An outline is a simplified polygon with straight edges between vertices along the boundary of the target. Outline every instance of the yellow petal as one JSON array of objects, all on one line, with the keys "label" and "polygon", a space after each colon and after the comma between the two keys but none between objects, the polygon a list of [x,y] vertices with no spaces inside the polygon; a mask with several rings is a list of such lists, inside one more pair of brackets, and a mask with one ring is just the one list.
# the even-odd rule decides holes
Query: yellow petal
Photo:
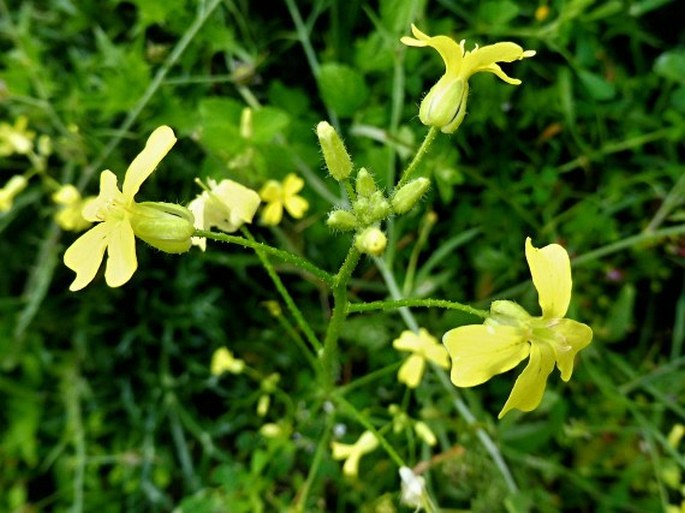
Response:
[{"label": "yellow petal", "polygon": [[520,80],[510,78],[494,63],[501,62],[512,62],[523,58],[530,55],[524,52],[523,48],[516,44],[511,42],[500,42],[493,44],[478,48],[466,53],[463,62],[463,74],[467,77],[475,73],[482,71],[488,71],[494,73],[506,82],[513,84],[519,84]]},{"label": "yellow petal", "polygon": [[304,185],[304,180],[295,174],[290,172],[283,181],[283,192],[286,197],[293,195],[300,191]]},{"label": "yellow petal", "polygon": [[393,347],[400,351],[410,351],[414,352],[419,351],[422,345],[419,336],[410,330],[406,330],[401,333],[401,335],[393,341]]},{"label": "yellow petal", "polygon": [[172,129],[170,127],[163,125],[154,130],[148,139],[144,148],[132,162],[126,172],[123,184],[123,194],[126,200],[130,202],[138,191],[142,183],[147,179],[167,153],[168,153],[177,140]]},{"label": "yellow petal", "polygon": [[274,180],[268,180],[262,187],[259,192],[261,199],[266,202],[270,202],[281,201],[283,192],[282,187],[280,183]]},{"label": "yellow petal", "polygon": [[425,362],[424,358],[415,354],[408,357],[398,371],[398,381],[405,384],[410,388],[416,388],[419,384],[423,375],[425,367]]},{"label": "yellow petal", "polygon": [[567,311],[571,296],[572,283],[570,261],[568,254],[564,248],[557,244],[551,244],[539,249],[532,246],[531,238],[527,237],[525,245],[525,252],[534,284],[539,296],[539,302],[544,318],[563,318]]},{"label": "yellow petal", "polygon": [[284,204],[286,209],[291,216],[296,219],[301,219],[309,208],[309,204],[307,200],[300,196],[296,195],[294,196],[286,197]]},{"label": "yellow petal", "polygon": [[111,170],[103,170],[100,176],[100,190],[98,195],[94,200],[87,203],[82,210],[82,214],[85,219],[91,222],[105,221],[108,213],[113,204],[123,202],[123,196],[118,188],[116,175]]},{"label": "yellow petal", "polygon": [[338,460],[348,458],[352,453],[354,449],[354,445],[350,444],[345,444],[337,442],[331,442],[332,456],[335,460]]},{"label": "yellow petal", "polygon": [[242,224],[251,222],[261,201],[259,195],[251,189],[231,180],[226,179],[221,181],[215,188],[212,188],[210,195],[213,201],[209,201],[207,205],[207,215],[210,219],[210,225],[214,225],[223,231],[230,233],[237,230]]},{"label": "yellow petal", "polygon": [[437,365],[443,368],[449,368],[450,364],[449,354],[448,353],[444,346],[437,344],[430,346],[424,352],[425,357]]},{"label": "yellow petal", "polygon": [[443,336],[443,341],[452,360],[451,379],[456,386],[463,387],[470,387],[483,383],[495,375],[512,369],[528,356],[531,347],[518,328],[510,326],[469,325],[456,328],[449,331]]},{"label": "yellow petal", "polygon": [[134,232],[128,220],[124,219],[116,223],[116,225],[109,234],[108,247],[108,258],[105,273],[106,284],[111,287],[118,287],[126,283],[131,277],[137,269],[137,263]]},{"label": "yellow petal", "polygon": [[553,328],[554,333],[557,343],[553,345],[557,366],[561,374],[561,378],[566,382],[570,379],[573,369],[575,355],[581,350],[589,345],[592,339],[593,335],[592,329],[585,324],[569,319],[561,319]]},{"label": "yellow petal", "polygon": [[77,239],[72,244],[66,251],[63,258],[65,265],[70,269],[76,272],[76,276],[69,288],[72,291],[80,290],[90,283],[94,278],[101,264],[105,249],[107,245],[107,238],[113,226],[109,223],[100,223],[86,232]]},{"label": "yellow petal", "polygon": [[539,405],[545,390],[547,378],[554,367],[554,358],[552,350],[547,344],[535,344],[531,346],[530,355],[530,359],[528,364],[516,381],[509,397],[498,416],[500,419],[509,411],[514,408],[524,411],[530,411],[534,409]]},{"label": "yellow petal", "polygon": [[267,204],[262,211],[261,217],[264,224],[271,226],[278,225],[282,219],[283,211],[283,206],[280,201],[276,201]]}]

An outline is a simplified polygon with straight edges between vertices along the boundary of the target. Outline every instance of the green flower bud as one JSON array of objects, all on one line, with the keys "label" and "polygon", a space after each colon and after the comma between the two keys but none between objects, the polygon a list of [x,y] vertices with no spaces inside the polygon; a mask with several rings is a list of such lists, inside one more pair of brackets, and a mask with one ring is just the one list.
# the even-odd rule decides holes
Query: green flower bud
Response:
[{"label": "green flower bud", "polygon": [[374,226],[375,227],[370,227],[357,234],[355,241],[355,248],[362,253],[374,256],[378,256],[382,254],[387,244],[387,240],[386,236],[379,228]]},{"label": "green flower bud", "polygon": [[466,80],[445,75],[438,81],[424,98],[420,106],[419,117],[424,125],[437,127],[444,133],[452,133],[458,129],[465,116],[469,86]]},{"label": "green flower bud", "polygon": [[327,121],[322,121],[317,126],[317,135],[323,154],[326,165],[331,175],[338,181],[348,178],[353,168],[352,162],[342,140],[332,126]]},{"label": "green flower bud", "polygon": [[331,229],[345,231],[349,231],[358,228],[359,224],[356,217],[352,212],[345,210],[334,210],[328,215],[327,224]]},{"label": "green flower bud", "polygon": [[367,198],[377,192],[377,188],[373,176],[366,169],[362,167],[357,173],[356,182],[356,190],[357,194],[361,197]]},{"label": "green flower bud", "polygon": [[391,206],[381,191],[377,191],[369,197],[360,197],[353,203],[353,210],[357,218],[362,226],[367,226],[376,223],[385,219],[391,214]]},{"label": "green flower bud", "polygon": [[191,237],[195,232],[193,215],[186,207],[176,204],[157,202],[145,202],[141,203],[134,203],[130,209],[130,220],[132,228],[136,236],[150,245],[162,251],[169,253],[181,253],[189,250],[191,243]]},{"label": "green flower bud", "polygon": [[486,319],[485,324],[498,325],[506,325],[519,327],[524,325],[530,320],[531,316],[525,309],[515,302],[508,300],[496,300],[491,304],[490,313],[490,317]]},{"label": "green flower bud", "polygon": [[403,214],[411,210],[426,192],[430,184],[430,180],[426,178],[422,177],[411,181],[396,191],[391,200],[392,208],[396,214]]}]

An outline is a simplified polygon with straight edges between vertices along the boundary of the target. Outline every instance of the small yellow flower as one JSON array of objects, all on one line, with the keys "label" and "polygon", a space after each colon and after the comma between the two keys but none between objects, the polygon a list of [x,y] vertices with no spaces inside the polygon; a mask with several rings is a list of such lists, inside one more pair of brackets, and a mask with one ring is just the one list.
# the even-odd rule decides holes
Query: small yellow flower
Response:
[{"label": "small yellow flower", "polygon": [[22,115],[17,118],[13,126],[6,122],[0,123],[0,156],[9,156],[15,153],[25,155],[31,152],[33,148],[33,141],[35,138],[35,133],[31,131],[27,130],[28,122],[28,118]]},{"label": "small yellow flower", "polygon": [[441,55],[446,67],[445,73],[431,89],[421,103],[419,117],[423,124],[440,128],[443,133],[453,133],[464,119],[469,88],[468,80],[474,74],[481,71],[493,73],[508,84],[517,85],[522,82],[506,75],[496,62],[511,62],[535,55],[535,51],[522,49],[519,45],[511,42],[501,42],[479,48],[477,45],[472,51],[465,51],[465,39],[458,43],[449,37],[442,35],[432,37],[420,31],[416,26],[412,25],[412,32],[415,37],[402,37],[401,42],[408,46],[419,47],[432,47]]},{"label": "small yellow flower", "polygon": [[331,442],[332,455],[335,460],[345,460],[343,467],[343,474],[349,477],[357,477],[358,473],[359,461],[363,455],[371,452],[377,448],[379,444],[375,435],[369,431],[365,431],[354,444],[346,444],[335,442]]},{"label": "small yellow flower", "polygon": [[0,212],[8,212],[12,207],[16,196],[22,192],[26,187],[29,181],[22,175],[14,175],[8,181],[0,190]]},{"label": "small yellow flower", "polygon": [[136,235],[153,246],[168,252],[186,252],[190,246],[190,237],[194,231],[192,213],[179,205],[146,202],[138,204],[133,200],[140,187],[175,143],[176,139],[172,130],[167,126],[161,126],[151,134],[143,150],[132,162],[125,174],[122,190],[118,188],[116,175],[108,169],[100,174],[100,194],[82,210],[85,220],[98,223],[76,240],[64,253],[64,264],[77,273],[69,288],[73,291],[80,290],[93,280],[100,266],[106,249],[108,254],[105,277],[108,286],[117,287],[126,283],[132,276],[137,268],[135,241]]},{"label": "small yellow flower", "polygon": [[302,218],[309,207],[307,200],[297,194],[304,187],[304,181],[294,173],[290,173],[285,178],[282,183],[274,180],[268,180],[259,193],[262,200],[267,203],[261,214],[261,218],[264,224],[273,226],[277,225],[281,222],[284,208],[294,218],[298,219]]},{"label": "small yellow flower", "polygon": [[[195,228],[205,230],[215,227],[222,231],[229,233],[235,232],[245,223],[251,223],[255,213],[260,203],[260,198],[257,192],[229,179],[222,180],[218,183],[212,179],[208,179],[207,189],[190,202],[188,209],[193,213],[195,221]],[[192,244],[198,246],[204,251],[206,247],[206,239],[202,237],[192,237]]]},{"label": "small yellow flower", "polygon": [[418,334],[408,330],[403,331],[399,338],[393,340],[393,347],[400,351],[408,351],[412,353],[406,360],[398,371],[398,380],[411,388],[416,388],[419,384],[423,376],[425,370],[426,362],[430,361],[443,368],[449,368],[449,358],[447,350],[425,329],[421,328]]},{"label": "small yellow flower", "polygon": [[231,351],[225,347],[221,347],[214,352],[212,358],[210,367],[212,375],[217,376],[227,372],[234,374],[241,374],[245,367],[245,364],[243,360],[234,357]]},{"label": "small yellow flower", "polygon": [[91,196],[83,198],[76,187],[70,184],[61,186],[52,196],[52,200],[61,207],[54,215],[55,222],[64,230],[78,232],[87,229],[92,223],[83,217],[83,209],[93,201],[96,197]]},{"label": "small yellow flower", "polygon": [[443,341],[452,359],[451,380],[458,387],[470,387],[483,383],[495,375],[510,370],[528,357],[529,363],[517,379],[510,395],[498,417],[502,418],[507,412],[514,408],[524,411],[531,411],[539,405],[545,389],[547,377],[556,365],[564,382],[571,378],[576,353],[586,347],[592,341],[592,329],[584,324],[564,317],[571,299],[572,280],[569,256],[561,245],[551,244],[540,249],[534,248],[528,237],[524,248],[534,284],[538,292],[542,315],[534,318],[521,307],[512,301],[495,301],[491,306],[491,314],[483,325],[469,325],[456,328],[445,333]]}]

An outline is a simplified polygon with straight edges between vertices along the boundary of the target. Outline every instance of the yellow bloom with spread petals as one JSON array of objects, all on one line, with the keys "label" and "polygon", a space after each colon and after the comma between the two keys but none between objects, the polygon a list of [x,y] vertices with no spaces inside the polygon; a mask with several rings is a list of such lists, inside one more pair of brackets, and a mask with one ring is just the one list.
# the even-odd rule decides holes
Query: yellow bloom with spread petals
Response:
[{"label": "yellow bloom with spread petals", "polygon": [[[229,179],[222,180],[218,183],[212,179],[208,179],[207,188],[188,205],[189,210],[193,213],[195,220],[195,228],[206,230],[215,227],[222,231],[229,233],[235,232],[245,223],[251,223],[255,213],[260,203],[260,198],[257,192]],[[202,237],[192,237],[192,244],[199,246],[204,252],[206,248],[206,239]]]},{"label": "yellow bloom with spread petals", "polygon": [[424,374],[427,360],[432,362],[443,368],[449,368],[449,356],[447,351],[426,329],[421,328],[418,333],[408,330],[403,331],[399,337],[393,341],[393,347],[400,351],[407,351],[412,353],[405,361],[398,371],[398,381],[404,383],[411,388],[416,388],[419,384]]},{"label": "yellow bloom with spread petals", "polygon": [[35,133],[28,130],[28,118],[22,115],[16,118],[14,125],[4,122],[0,124],[0,156],[9,156],[15,153],[25,155],[31,152],[34,145]]},{"label": "yellow bloom with spread petals", "polygon": [[468,325],[449,330],[443,337],[443,341],[452,359],[451,380],[458,387],[470,387],[483,383],[495,375],[512,369],[525,359],[529,358],[528,364],[517,379],[508,399],[497,417],[502,418],[511,408],[529,412],[538,406],[545,390],[547,378],[556,364],[564,381],[568,381],[572,374],[575,355],[591,342],[593,333],[590,327],[577,321],[565,318],[571,298],[572,281],[569,254],[559,244],[551,244],[540,249],[533,247],[531,239],[526,238],[525,252],[535,288],[538,293],[542,316],[533,317],[517,304],[510,301],[495,301],[491,306],[490,317],[481,325]]},{"label": "yellow bloom with spread petals", "polygon": [[173,131],[167,126],[161,126],[151,134],[143,150],[132,162],[125,175],[121,191],[118,187],[116,174],[107,169],[100,174],[100,194],[82,210],[85,220],[98,223],[76,240],[64,253],[64,264],[77,273],[69,288],[73,291],[80,290],[93,280],[101,264],[106,249],[108,256],[105,272],[105,279],[108,286],[117,287],[126,283],[138,268],[135,245],[135,236],[164,251],[175,253],[186,251],[190,248],[190,238],[194,231],[192,214],[180,205],[153,202],[135,203],[134,197],[142,184],[151,174],[176,141]]},{"label": "yellow bloom with spread petals", "polygon": [[535,51],[525,50],[513,42],[501,42],[474,49],[470,51],[465,51],[465,39],[458,43],[449,37],[442,35],[431,37],[419,30],[416,26],[412,25],[412,32],[415,37],[402,37],[401,42],[408,46],[417,47],[432,47],[439,53],[445,63],[446,71],[425,97],[420,106],[419,118],[426,126],[435,126],[445,133],[453,133],[464,119],[469,89],[468,79],[477,72],[490,72],[509,84],[518,85],[521,81],[507,76],[497,62],[511,62],[535,55]]},{"label": "yellow bloom with spread petals", "polygon": [[302,218],[309,207],[307,200],[297,194],[304,187],[304,180],[293,173],[289,173],[285,178],[282,183],[275,180],[268,180],[259,193],[262,200],[267,203],[261,214],[261,218],[264,224],[272,226],[278,225],[281,222],[284,208],[293,218],[298,219]]},{"label": "yellow bloom with spread petals", "polygon": [[52,200],[61,207],[54,215],[55,222],[64,230],[77,232],[82,231],[89,227],[92,223],[83,217],[83,209],[93,201],[96,197],[91,196],[83,198],[77,188],[71,184],[63,185],[63,186],[52,195]]},{"label": "yellow bloom with spread petals", "polygon": [[360,459],[363,455],[371,452],[377,448],[379,443],[375,435],[369,431],[365,431],[354,444],[346,444],[335,442],[331,442],[332,455],[335,460],[345,460],[343,467],[343,474],[349,477],[357,477]]}]

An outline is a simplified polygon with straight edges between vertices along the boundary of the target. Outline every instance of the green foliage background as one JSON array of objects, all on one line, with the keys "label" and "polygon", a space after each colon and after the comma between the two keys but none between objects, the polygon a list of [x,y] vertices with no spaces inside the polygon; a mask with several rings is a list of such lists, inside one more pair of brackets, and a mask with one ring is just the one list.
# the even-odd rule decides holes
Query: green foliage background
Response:
[{"label": "green foliage background", "polygon": [[[439,137],[421,171],[435,183],[422,206],[391,225],[387,262],[408,295],[467,301],[486,309],[493,298],[512,298],[536,312],[536,297],[523,256],[523,240],[531,235],[537,247],[557,240],[569,250],[574,264],[574,302],[569,316],[593,326],[595,341],[580,357],[572,381],[564,385],[554,373],[540,409],[495,420],[514,379],[510,373],[461,394],[479,421],[501,449],[520,490],[511,494],[475,435],[474,427],[456,413],[451,396],[429,377],[411,401],[393,374],[402,357],[390,345],[405,327],[397,313],[352,316],[342,339],[343,385],[376,369],[391,369],[367,387],[358,387],[347,396],[380,429],[391,421],[386,406],[398,402],[431,426],[440,443],[432,450],[403,432],[390,441],[409,462],[431,461],[429,488],[444,511],[507,512],[543,511],[630,512],[663,511],[684,501],[684,447],[666,438],[684,420],[685,254],[683,139],[685,135],[685,41],[679,0],[552,0],[544,20],[537,2],[423,0],[250,2],[246,0],[0,1],[0,122],[27,115],[31,130],[53,139],[49,175],[94,193],[99,172],[109,167],[120,176],[156,125],[172,125],[180,141],[141,192],[141,198],[186,203],[197,193],[194,177],[230,177],[252,187],[295,171],[307,180],[308,216],[272,229],[254,227],[259,236],[335,272],[344,256],[350,236],[330,233],[323,220],[340,191],[324,172],[313,128],[322,118],[337,122],[356,163],[370,168],[384,185],[391,184],[426,133],[417,116],[420,98],[444,71],[437,54],[400,45],[412,22],[430,34],[448,34],[471,45],[510,40],[539,53],[506,69],[524,83],[513,88],[484,73],[472,77],[467,118],[456,135]],[[235,512],[286,511],[294,503],[308,511],[401,511],[397,468],[382,450],[365,457],[357,481],[346,480],[328,452],[316,449],[336,424],[355,436],[364,429],[342,412],[324,414],[324,402],[298,351],[263,303],[278,298],[255,255],[237,247],[215,244],[207,251],[172,257],[139,245],[139,270],[127,286],[109,290],[100,278],[79,294],[66,290],[73,274],[61,264],[61,254],[75,236],[54,226],[48,187],[37,178],[0,220],[0,511],[115,512],[124,511]],[[277,371],[282,377],[266,419],[255,414],[260,382],[245,375],[211,377],[208,364],[215,349],[225,345],[265,376]],[[277,269],[313,325],[322,329],[329,313],[328,296],[315,283],[284,264]],[[355,276],[352,297],[369,300],[386,298],[386,286],[369,258]],[[473,318],[437,310],[415,310],[421,324],[437,335]],[[411,275],[407,270],[428,210],[438,215]],[[30,167],[24,156],[0,158],[0,183]],[[292,435],[269,440],[258,433],[266,420],[292,429]],[[245,139],[238,128],[245,105],[254,107],[254,137]],[[309,475],[315,458],[322,458],[316,476]],[[307,504],[297,503],[307,488]]]}]

